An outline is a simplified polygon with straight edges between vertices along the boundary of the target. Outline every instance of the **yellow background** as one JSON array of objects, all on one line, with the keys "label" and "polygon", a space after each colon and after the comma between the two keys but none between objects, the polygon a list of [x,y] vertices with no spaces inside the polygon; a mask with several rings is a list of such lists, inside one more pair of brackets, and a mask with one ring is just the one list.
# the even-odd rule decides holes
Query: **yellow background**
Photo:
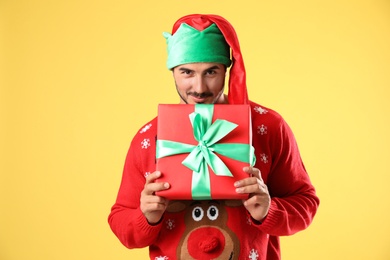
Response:
[{"label": "yellow background", "polygon": [[282,259],[390,259],[390,191],[389,187],[390,137],[390,94],[390,4],[389,0],[271,1],[99,1],[85,0],[54,1],[0,0],[0,117],[0,163],[0,259],[146,259],[147,249],[129,250],[122,246],[110,230],[106,219],[115,200],[125,156],[132,137],[140,126],[155,115],[157,103],[178,103],[170,73],[165,68],[165,43],[161,32],[169,31],[177,18],[190,13],[217,13],[231,21],[238,33],[247,69],[248,88],[251,99],[280,112],[291,126],[297,138],[305,164],[321,200],[319,211],[312,225],[305,231],[282,239]]}]

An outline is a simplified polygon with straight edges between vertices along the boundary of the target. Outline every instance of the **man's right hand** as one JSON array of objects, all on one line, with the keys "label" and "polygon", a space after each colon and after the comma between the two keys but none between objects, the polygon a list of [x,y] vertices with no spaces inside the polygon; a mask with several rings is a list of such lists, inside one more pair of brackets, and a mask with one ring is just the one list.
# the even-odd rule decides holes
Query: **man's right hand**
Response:
[{"label": "man's right hand", "polygon": [[143,190],[141,193],[140,204],[140,208],[147,220],[151,224],[155,224],[159,222],[166,209],[168,205],[169,201],[163,197],[155,195],[155,192],[164,190],[169,189],[170,186],[169,183],[163,182],[154,182],[161,176],[161,172],[156,171],[146,177],[146,182]]}]

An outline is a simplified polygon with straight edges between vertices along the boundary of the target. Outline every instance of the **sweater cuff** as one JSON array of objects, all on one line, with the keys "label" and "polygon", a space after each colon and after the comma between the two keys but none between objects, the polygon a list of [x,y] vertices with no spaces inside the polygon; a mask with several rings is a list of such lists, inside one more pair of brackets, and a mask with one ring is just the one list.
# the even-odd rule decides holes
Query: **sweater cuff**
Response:
[{"label": "sweater cuff", "polygon": [[159,221],[158,223],[151,225],[153,224],[148,223],[147,219],[146,218],[143,214],[139,207],[137,211],[137,213],[136,220],[141,231],[143,233],[147,235],[156,236],[156,234],[159,234],[159,232],[162,226],[162,221]]},{"label": "sweater cuff", "polygon": [[274,201],[271,198],[271,204],[267,215],[259,227],[264,231],[262,232],[270,233],[269,231],[273,229],[278,223],[278,219],[280,219],[280,214]]}]

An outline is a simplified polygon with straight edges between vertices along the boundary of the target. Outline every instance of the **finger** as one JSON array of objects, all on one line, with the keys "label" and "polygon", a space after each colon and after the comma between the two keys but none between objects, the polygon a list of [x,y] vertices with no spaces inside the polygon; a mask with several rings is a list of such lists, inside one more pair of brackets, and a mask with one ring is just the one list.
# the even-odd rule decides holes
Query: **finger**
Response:
[{"label": "finger", "polygon": [[151,183],[155,181],[156,179],[160,178],[162,174],[161,173],[160,171],[156,171],[150,174],[146,177],[146,183]]},{"label": "finger", "polygon": [[167,206],[168,200],[166,198],[158,196],[152,195],[148,195],[143,198],[143,200],[145,203],[151,205],[149,204],[159,205],[159,204]]},{"label": "finger", "polygon": [[252,176],[258,177],[260,175],[260,171],[259,169],[254,167],[247,166],[243,168],[244,169],[242,170],[250,175],[254,175]]},{"label": "finger", "polygon": [[250,176],[252,173],[252,167],[248,166],[244,166],[246,167],[243,167],[243,171],[249,174]]},{"label": "finger", "polygon": [[239,193],[249,193],[247,194],[254,193],[260,193],[262,191],[259,186],[258,184],[250,184],[252,185],[248,185],[236,187],[236,192]]},{"label": "finger", "polygon": [[234,185],[236,188],[241,187],[252,185],[254,185],[260,182],[260,180],[258,178],[254,177],[249,177],[241,180],[239,180],[234,183]]},{"label": "finger", "polygon": [[152,182],[154,183],[149,183],[145,184],[144,191],[147,195],[151,195],[155,193],[156,192],[168,189],[170,188],[170,184],[166,182]]},{"label": "finger", "polygon": [[144,197],[142,201],[144,203],[144,207],[145,207],[150,210],[165,209],[168,205],[169,204],[169,200],[163,197],[153,195],[149,195],[149,196]]},{"label": "finger", "polygon": [[251,175],[251,176],[255,177],[259,179],[263,182],[264,182],[261,175],[261,171],[257,168],[253,167],[244,167],[244,171]]},{"label": "finger", "polygon": [[260,180],[254,177],[253,178],[249,178],[239,181],[235,183],[236,191],[236,192],[241,193],[261,194],[264,193],[268,194],[268,189],[266,185]]}]

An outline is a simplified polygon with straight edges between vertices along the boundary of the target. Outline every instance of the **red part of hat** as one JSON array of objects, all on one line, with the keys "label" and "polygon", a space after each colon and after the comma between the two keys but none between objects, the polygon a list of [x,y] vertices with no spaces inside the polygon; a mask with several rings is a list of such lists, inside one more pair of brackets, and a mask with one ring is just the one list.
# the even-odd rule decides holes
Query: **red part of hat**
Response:
[{"label": "red part of hat", "polygon": [[248,104],[248,97],[246,83],[246,76],[244,62],[241,54],[240,47],[237,35],[233,27],[227,20],[220,16],[211,14],[192,14],[183,17],[176,21],[173,27],[172,32],[172,36],[183,22],[193,27],[198,30],[202,30],[208,27],[214,22],[220,30],[224,36],[226,41],[230,47],[232,51],[232,67],[230,68],[229,87],[228,96],[229,104]]}]

